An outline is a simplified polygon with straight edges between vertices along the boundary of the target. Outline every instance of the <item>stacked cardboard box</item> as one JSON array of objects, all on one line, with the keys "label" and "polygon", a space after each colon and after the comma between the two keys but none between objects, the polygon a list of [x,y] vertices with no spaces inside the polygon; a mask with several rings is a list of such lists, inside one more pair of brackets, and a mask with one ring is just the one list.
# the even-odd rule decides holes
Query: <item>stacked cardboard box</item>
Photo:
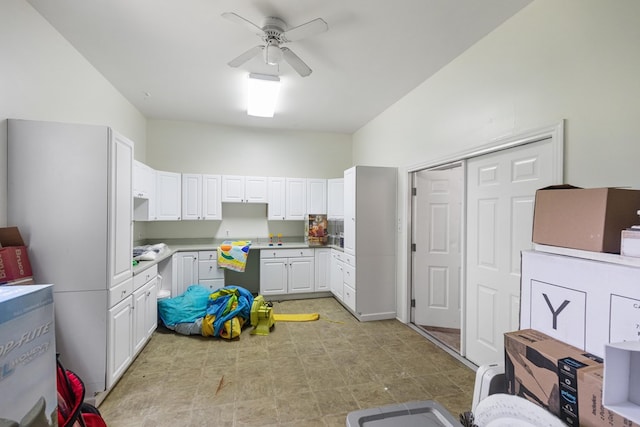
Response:
[{"label": "stacked cardboard box", "polygon": [[7,284],[33,284],[32,272],[26,246],[23,241],[17,227],[8,227],[6,228],[0,228],[0,285]]},{"label": "stacked cardboard box", "polygon": [[593,426],[630,427],[636,424],[604,408],[602,401],[602,387],[603,359],[531,329],[505,333],[505,373],[508,393],[520,396],[545,408],[571,426]]},{"label": "stacked cardboard box", "polygon": [[620,253],[621,241],[621,232],[638,222],[637,212],[640,208],[640,190],[605,188],[584,189],[565,185],[544,188],[537,191],[535,201],[532,239],[535,243],[597,252]]}]

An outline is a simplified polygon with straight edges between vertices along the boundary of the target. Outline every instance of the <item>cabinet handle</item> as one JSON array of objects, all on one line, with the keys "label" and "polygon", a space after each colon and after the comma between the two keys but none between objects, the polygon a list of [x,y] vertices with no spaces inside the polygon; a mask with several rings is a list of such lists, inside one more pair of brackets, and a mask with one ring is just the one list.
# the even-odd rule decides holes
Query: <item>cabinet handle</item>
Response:
[{"label": "cabinet handle", "polygon": [[124,295],[128,292],[125,290],[123,290],[121,294],[122,295]]}]

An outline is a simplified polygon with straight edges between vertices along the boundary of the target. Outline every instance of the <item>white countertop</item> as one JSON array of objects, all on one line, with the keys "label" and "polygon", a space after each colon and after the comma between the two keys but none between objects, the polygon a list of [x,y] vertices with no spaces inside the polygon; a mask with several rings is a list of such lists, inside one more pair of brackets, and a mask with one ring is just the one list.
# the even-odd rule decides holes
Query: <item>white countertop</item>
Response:
[{"label": "white countertop", "polygon": [[[158,255],[155,260],[147,261],[139,261],[138,265],[133,267],[133,275],[139,274],[148,268],[170,257],[176,252],[193,251],[210,251],[217,250],[217,247],[223,242],[196,242],[190,243],[188,239],[167,243],[167,249]],[[341,247],[334,245],[317,246],[315,245],[311,246],[304,242],[291,241],[293,242],[284,242],[280,245],[276,244],[270,245],[265,242],[252,243],[249,250],[274,249],[288,249],[311,248],[321,248],[336,249],[342,251]]]}]

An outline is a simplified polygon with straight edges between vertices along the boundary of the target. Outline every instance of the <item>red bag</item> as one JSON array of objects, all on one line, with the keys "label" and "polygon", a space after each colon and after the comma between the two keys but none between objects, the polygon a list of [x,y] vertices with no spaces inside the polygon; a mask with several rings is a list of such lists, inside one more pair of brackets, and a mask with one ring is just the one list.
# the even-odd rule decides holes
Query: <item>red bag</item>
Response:
[{"label": "red bag", "polygon": [[108,427],[97,408],[88,403],[84,402],[85,388],[81,379],[73,372],[64,368],[58,358],[57,363],[57,382],[58,404],[58,423],[59,427]]}]

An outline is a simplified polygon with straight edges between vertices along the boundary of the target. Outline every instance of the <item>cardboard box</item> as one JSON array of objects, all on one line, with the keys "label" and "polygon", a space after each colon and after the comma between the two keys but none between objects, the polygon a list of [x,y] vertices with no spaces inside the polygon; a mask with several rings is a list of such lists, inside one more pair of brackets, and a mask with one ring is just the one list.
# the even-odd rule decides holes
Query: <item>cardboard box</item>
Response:
[{"label": "cardboard box", "polygon": [[640,190],[606,188],[584,189],[569,186],[551,186],[536,191],[533,226],[533,242],[546,245],[565,247],[597,252],[620,253],[621,232],[638,222],[637,212],[640,208]]},{"label": "cardboard box", "polygon": [[640,423],[640,342],[636,341],[617,342],[605,345],[605,357],[606,363],[604,373],[603,402],[605,407],[620,415],[636,423]]},{"label": "cardboard box", "polygon": [[26,247],[19,232],[17,227],[9,227],[7,228],[0,228],[0,284],[5,284],[9,282],[17,281],[32,277],[32,272]]},{"label": "cardboard box", "polygon": [[581,370],[588,367],[602,365],[602,359],[553,338],[536,330],[526,329],[505,334],[505,376],[507,384],[507,393],[517,395],[541,406],[560,418],[564,422],[572,427],[581,425],[579,402],[578,398],[580,391],[578,381],[578,376]]},{"label": "cardboard box", "polygon": [[0,420],[5,421],[7,425],[58,426],[57,413],[56,354],[53,298],[53,285],[32,285],[30,286],[0,286],[0,397]]},{"label": "cardboard box", "polygon": [[603,403],[603,387],[604,365],[599,365],[580,370],[578,381],[578,387],[579,391],[578,395],[579,417],[580,425],[587,427],[598,427],[602,426],[619,427],[636,427],[639,425],[607,408]]}]

